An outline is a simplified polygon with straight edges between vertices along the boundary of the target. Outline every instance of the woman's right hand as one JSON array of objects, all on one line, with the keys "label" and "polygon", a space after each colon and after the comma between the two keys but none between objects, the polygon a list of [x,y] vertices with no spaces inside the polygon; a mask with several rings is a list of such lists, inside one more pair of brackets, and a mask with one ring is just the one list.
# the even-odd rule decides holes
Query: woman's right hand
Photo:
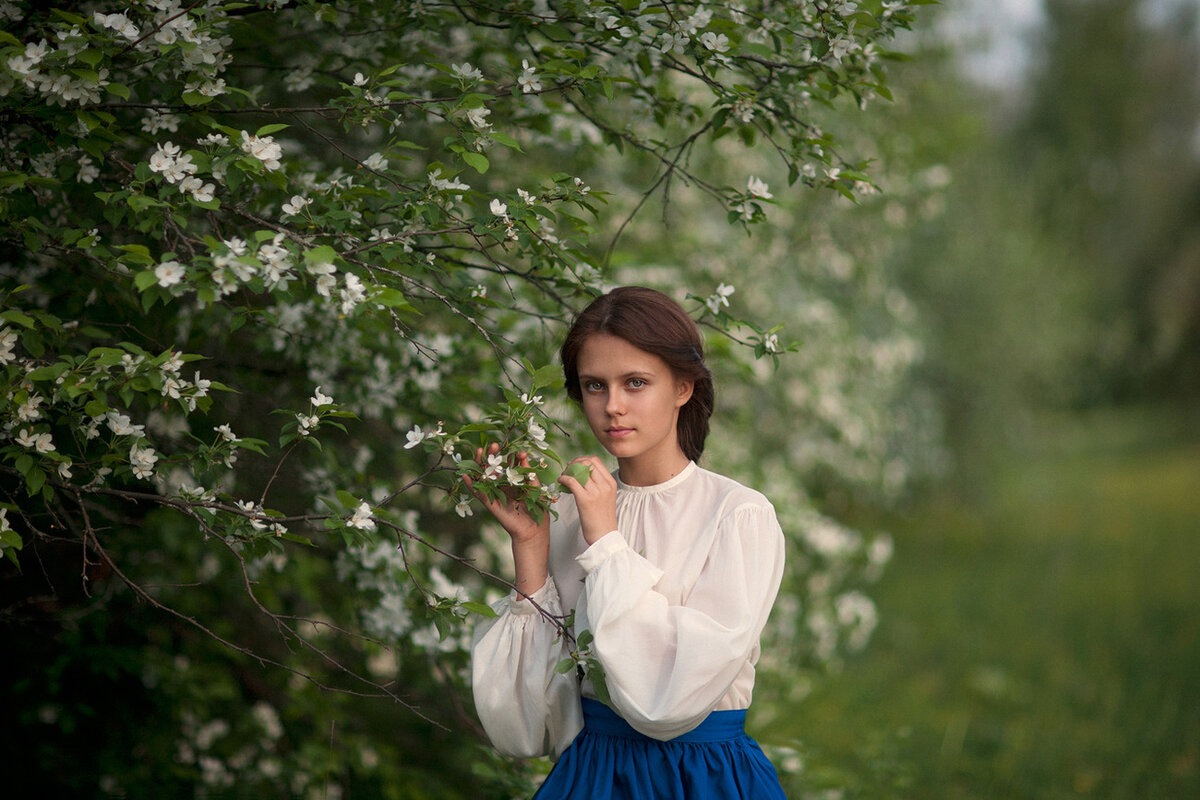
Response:
[{"label": "woman's right hand", "polygon": [[[513,539],[514,545],[518,545],[549,537],[549,514],[543,514],[542,519],[538,522],[531,516],[519,490],[512,488],[507,488],[502,491],[503,499],[491,497],[476,489],[473,481],[464,475],[464,482],[480,502],[497,520]],[[477,448],[476,453],[476,463],[486,464],[486,456],[496,456],[500,450],[498,443],[492,443],[485,448]],[[521,451],[512,466],[527,474],[533,475],[527,453]],[[531,478],[531,485],[535,486],[539,485],[535,476]]]}]

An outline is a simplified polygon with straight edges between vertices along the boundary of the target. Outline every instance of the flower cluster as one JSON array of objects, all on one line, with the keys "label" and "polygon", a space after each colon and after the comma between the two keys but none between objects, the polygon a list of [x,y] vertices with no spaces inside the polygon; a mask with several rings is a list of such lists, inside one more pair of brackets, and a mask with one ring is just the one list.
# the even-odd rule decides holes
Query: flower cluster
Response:
[{"label": "flower cluster", "polygon": [[168,183],[177,184],[181,193],[189,193],[197,203],[206,203],[213,201],[215,194],[215,184],[206,183],[194,174],[198,168],[190,153],[181,154],[179,147],[168,141],[159,145],[149,160],[149,166],[152,172],[160,174]]}]

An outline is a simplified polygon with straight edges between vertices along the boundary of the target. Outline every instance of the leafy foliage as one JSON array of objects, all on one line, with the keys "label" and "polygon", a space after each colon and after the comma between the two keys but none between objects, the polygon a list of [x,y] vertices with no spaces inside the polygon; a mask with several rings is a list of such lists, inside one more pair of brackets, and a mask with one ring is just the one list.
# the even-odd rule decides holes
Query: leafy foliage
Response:
[{"label": "leafy foliage", "polygon": [[[642,209],[653,196],[750,231],[776,203],[765,181],[731,167],[728,153],[765,152],[787,180],[854,198],[873,193],[866,156],[853,156],[824,124],[843,103],[888,97],[882,43],[913,21],[906,2],[754,3],[735,8],[693,3],[556,3],[180,2],[154,0],[87,6],[0,2],[0,93],[5,134],[0,154],[0,524],[7,620],[47,668],[10,680],[22,730],[48,726],[56,735],[14,748],[66,790],[143,793],[240,788],[266,794],[333,796],[341,790],[387,797],[511,796],[539,769],[494,759],[465,732],[477,732],[463,695],[470,616],[505,585],[504,542],[491,525],[479,532],[463,476],[489,492],[521,489],[538,512],[552,510],[555,475],[578,427],[557,403],[552,351],[571,312],[631,270],[616,263],[653,250]],[[864,629],[867,596],[852,592],[869,560],[867,540],[847,529],[823,553],[831,578],[804,591],[826,623],[792,644],[813,665],[832,660],[838,639]],[[693,290],[694,312],[714,331],[714,350],[752,378],[757,357],[822,350],[819,324],[804,345],[780,341],[782,327],[732,315],[730,282],[713,291]],[[912,354],[895,359],[865,406],[889,404]],[[828,435],[829,481],[872,482],[872,475],[842,470],[840,435]],[[893,436],[881,412],[848,449]],[[537,482],[510,467],[520,451],[535,455]],[[867,338],[889,341],[897,322],[886,313]],[[816,503],[792,490],[798,513],[821,522]],[[63,753],[87,753],[87,768],[59,771]],[[712,269],[669,278],[684,285],[707,286]],[[106,738],[99,722],[125,713],[132,722]],[[864,328],[848,316],[837,338],[856,342]],[[494,462],[474,456],[489,441],[502,446]],[[824,398],[844,387],[828,372]],[[804,553],[820,549],[794,530]]]}]

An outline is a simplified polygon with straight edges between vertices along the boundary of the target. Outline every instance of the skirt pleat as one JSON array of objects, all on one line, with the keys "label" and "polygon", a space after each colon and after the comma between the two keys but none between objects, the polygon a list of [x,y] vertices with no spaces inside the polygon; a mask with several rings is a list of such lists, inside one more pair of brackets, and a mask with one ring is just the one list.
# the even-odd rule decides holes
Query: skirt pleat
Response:
[{"label": "skirt pleat", "polygon": [[756,742],[744,732],[745,710],[713,711],[698,727],[675,739],[660,741],[639,733],[603,703],[583,698],[584,728],[561,756],[533,800],[725,800],[785,800],[776,771]]}]

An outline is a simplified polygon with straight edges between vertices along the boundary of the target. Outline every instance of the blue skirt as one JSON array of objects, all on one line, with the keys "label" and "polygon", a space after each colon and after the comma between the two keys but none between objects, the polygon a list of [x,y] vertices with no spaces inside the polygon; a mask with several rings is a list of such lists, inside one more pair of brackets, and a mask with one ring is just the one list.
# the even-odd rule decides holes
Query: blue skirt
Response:
[{"label": "blue skirt", "polygon": [[713,711],[698,727],[674,739],[662,741],[640,734],[606,705],[586,697],[582,700],[584,728],[564,751],[533,800],[752,800],[786,800],[776,771],[756,742],[744,732],[745,710]]}]

